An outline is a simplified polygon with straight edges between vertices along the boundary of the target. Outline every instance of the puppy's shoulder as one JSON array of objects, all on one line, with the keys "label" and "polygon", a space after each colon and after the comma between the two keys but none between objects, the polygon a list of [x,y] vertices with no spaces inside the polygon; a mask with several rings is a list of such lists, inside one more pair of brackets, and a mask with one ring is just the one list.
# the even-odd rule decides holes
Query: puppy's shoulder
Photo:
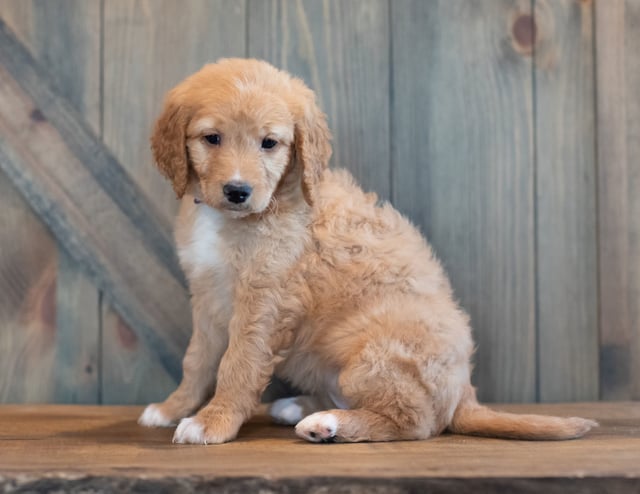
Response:
[{"label": "puppy's shoulder", "polygon": [[341,169],[325,170],[323,178],[319,186],[318,203],[316,210],[316,223],[323,224],[331,223],[335,226],[344,223],[346,227],[352,229],[360,227],[382,231],[397,227],[400,223],[404,228],[410,224],[388,201],[380,200],[375,192],[366,192],[359,186],[354,178],[347,170]]},{"label": "puppy's shoulder", "polygon": [[356,181],[351,173],[345,169],[326,169],[318,186],[319,191],[318,196],[320,209],[327,208],[331,208],[340,205],[346,207],[375,206],[378,200],[377,194],[373,192],[365,193]]}]

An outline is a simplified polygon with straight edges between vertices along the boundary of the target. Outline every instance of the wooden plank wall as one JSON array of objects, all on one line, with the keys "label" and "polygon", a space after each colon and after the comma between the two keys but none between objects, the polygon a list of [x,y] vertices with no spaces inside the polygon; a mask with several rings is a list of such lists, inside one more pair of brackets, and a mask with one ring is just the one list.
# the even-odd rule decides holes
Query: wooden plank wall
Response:
[{"label": "wooden plank wall", "polygon": [[[3,401],[57,401],[87,403],[99,402],[99,360],[100,346],[99,293],[63,250],[57,247],[38,221],[29,214],[23,226],[19,218],[29,213],[28,205],[23,203],[5,216],[19,221],[14,227],[3,229],[1,262],[5,262],[21,277],[40,271],[38,278],[26,284],[27,293],[16,292],[17,285],[11,280],[2,290],[28,302],[23,305],[10,307],[0,315],[2,327],[0,334],[13,336],[13,341],[2,347],[3,371],[13,365],[11,372],[0,378]],[[100,4],[96,2],[57,0],[47,2],[28,0],[0,3],[0,14],[51,75],[55,85],[68,99],[96,133],[100,135]],[[23,250],[41,250],[37,259],[21,256]],[[5,254],[5,248],[17,248],[17,258]],[[26,242],[15,245],[12,240],[18,232]],[[3,188],[9,187],[3,176]],[[1,201],[7,201],[3,193]]]},{"label": "wooden plank wall", "polygon": [[640,398],[640,172],[640,99],[638,91],[640,84],[640,1],[620,1],[596,4],[597,116],[598,147],[597,156],[598,161],[599,243],[599,274],[601,396],[605,399]]},{"label": "wooden plank wall", "polygon": [[572,400],[587,400],[598,396],[598,372],[597,235],[595,179],[596,173],[593,8],[592,2],[535,1],[535,20],[538,37],[534,55],[535,128],[537,312],[539,381],[539,398],[544,401],[563,399]]},{"label": "wooden plank wall", "polygon": [[[520,18],[531,20],[530,2],[493,1],[484,3],[442,0],[435,2],[404,0],[391,3],[393,42],[393,110],[392,114],[393,200],[400,208],[421,225],[444,264],[463,305],[471,314],[478,345],[476,357],[476,378],[483,400],[536,400],[534,218],[533,185],[534,175],[532,86],[531,82],[532,60],[530,55],[520,55],[508,41],[510,21]],[[415,62],[419,52],[422,61]]]},{"label": "wooden plank wall", "polygon": [[[447,268],[460,301],[471,315],[478,347],[474,380],[487,401],[547,401],[640,398],[640,166],[634,158],[640,151],[640,61],[640,0],[349,0],[194,0],[186,3],[169,0],[0,0],[0,17],[25,44],[58,88],[115,156],[158,213],[161,229],[168,231],[177,205],[171,190],[152,167],[147,138],[166,91],[203,64],[224,56],[261,57],[305,79],[316,91],[334,132],[334,166],[349,167],[364,186],[392,202],[424,231]],[[180,377],[155,350],[153,340],[128,326],[107,299],[57,243],[4,175],[0,178],[0,401],[143,403],[164,398]]]}]

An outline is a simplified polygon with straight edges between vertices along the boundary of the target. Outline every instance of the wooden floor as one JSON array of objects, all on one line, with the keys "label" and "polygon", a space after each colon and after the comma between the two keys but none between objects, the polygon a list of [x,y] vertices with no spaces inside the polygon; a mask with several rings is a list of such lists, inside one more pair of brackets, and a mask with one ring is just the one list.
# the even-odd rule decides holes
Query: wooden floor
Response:
[{"label": "wooden floor", "polygon": [[205,490],[212,492],[463,492],[459,489],[471,488],[478,492],[574,492],[640,492],[640,402],[555,405],[514,405],[499,407],[504,410],[591,417],[602,425],[583,439],[563,442],[528,442],[446,435],[428,441],[350,444],[309,444],[297,439],[291,428],[272,425],[262,416],[243,427],[236,442],[214,446],[175,445],[171,443],[172,429],[145,429],[135,423],[141,407],[53,406],[0,405],[0,492],[24,492],[62,490],[185,492]]}]

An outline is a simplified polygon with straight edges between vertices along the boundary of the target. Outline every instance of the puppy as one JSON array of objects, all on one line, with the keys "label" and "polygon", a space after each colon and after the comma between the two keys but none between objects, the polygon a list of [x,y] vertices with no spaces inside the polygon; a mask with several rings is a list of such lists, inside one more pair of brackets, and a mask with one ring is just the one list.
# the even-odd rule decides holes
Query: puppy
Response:
[{"label": "puppy", "polygon": [[157,165],[182,201],[175,228],[178,253],[192,293],[193,334],[184,358],[182,383],[163,403],[149,405],[138,421],[144,426],[167,426],[178,423],[173,442],[209,444],[231,441],[258,405],[261,394],[274,373],[304,392],[304,396],[275,401],[270,411],[275,421],[296,426],[296,434],[310,442],[414,440],[432,437],[447,429],[456,433],[525,439],[566,439],[580,437],[596,424],[591,420],[499,413],[478,404],[470,379],[473,344],[467,315],[457,305],[444,271],[420,233],[388,203],[378,205],[375,194],[364,194],[346,171],[327,169],[331,153],[330,136],[325,117],[316,104],[314,94],[303,82],[259,60],[228,59],[206,66],[170,91],[150,142]]}]

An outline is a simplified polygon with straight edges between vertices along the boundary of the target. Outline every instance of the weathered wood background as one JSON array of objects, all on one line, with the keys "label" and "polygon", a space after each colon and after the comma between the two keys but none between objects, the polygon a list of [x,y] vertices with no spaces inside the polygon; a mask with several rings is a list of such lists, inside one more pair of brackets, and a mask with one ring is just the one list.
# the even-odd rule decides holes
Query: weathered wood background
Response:
[{"label": "weathered wood background", "polygon": [[224,56],[261,57],[304,78],[317,91],[335,134],[334,165],[350,168],[365,187],[389,199],[423,229],[444,263],[463,306],[470,312],[478,345],[474,381],[487,401],[544,401],[640,398],[640,49],[640,0],[173,0],[0,0],[0,265],[0,402],[142,403],[163,398],[179,380],[179,363],[190,332],[187,296],[170,247],[170,224],[177,205],[171,190],[152,167],[147,135],[167,90],[203,64]]}]

